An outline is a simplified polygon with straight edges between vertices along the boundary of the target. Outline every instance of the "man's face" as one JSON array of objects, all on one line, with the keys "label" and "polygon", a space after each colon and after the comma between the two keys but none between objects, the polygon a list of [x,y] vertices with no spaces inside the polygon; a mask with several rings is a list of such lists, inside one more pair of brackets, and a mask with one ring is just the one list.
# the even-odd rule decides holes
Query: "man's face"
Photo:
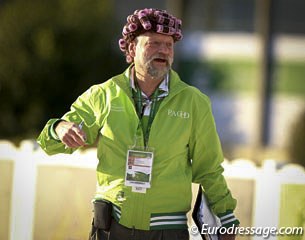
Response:
[{"label": "man's face", "polygon": [[152,78],[156,79],[160,79],[164,77],[170,69],[173,62],[174,51],[173,46],[174,48],[174,42],[172,37],[166,35],[150,32],[141,35],[136,38],[134,48],[134,62],[136,70],[137,71],[143,74],[149,74]]}]

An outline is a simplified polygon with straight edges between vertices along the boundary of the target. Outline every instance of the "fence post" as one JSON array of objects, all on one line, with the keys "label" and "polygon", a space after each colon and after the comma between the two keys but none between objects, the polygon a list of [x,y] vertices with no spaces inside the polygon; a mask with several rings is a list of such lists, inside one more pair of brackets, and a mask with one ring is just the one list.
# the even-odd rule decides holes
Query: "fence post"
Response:
[{"label": "fence post", "polygon": [[34,157],[34,152],[33,154],[34,146],[31,141],[22,141],[20,148],[16,150],[14,173],[13,174],[13,183],[12,196],[11,209],[10,232],[10,240],[20,239],[27,240],[32,240],[33,236],[34,210],[35,212],[35,192],[36,174],[37,166]]},{"label": "fence post", "polygon": [[[278,175],[276,172],[276,162],[271,160],[266,160],[263,165],[261,171],[260,169],[256,181],[256,195],[254,201],[254,206],[253,225],[256,229],[256,231],[262,231],[266,228],[271,227],[278,227],[279,214],[280,206],[280,184]],[[253,240],[261,240],[263,237],[256,234],[253,238]],[[269,236],[268,240],[277,239],[277,237],[275,236]]]}]

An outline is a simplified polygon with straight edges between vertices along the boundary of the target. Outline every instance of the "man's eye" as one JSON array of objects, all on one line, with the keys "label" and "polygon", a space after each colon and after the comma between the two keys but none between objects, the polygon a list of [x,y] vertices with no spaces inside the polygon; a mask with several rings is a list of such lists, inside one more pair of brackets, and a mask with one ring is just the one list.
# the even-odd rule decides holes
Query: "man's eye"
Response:
[{"label": "man's eye", "polygon": [[150,46],[154,46],[154,47],[159,45],[159,43],[157,42],[150,42],[149,44]]}]

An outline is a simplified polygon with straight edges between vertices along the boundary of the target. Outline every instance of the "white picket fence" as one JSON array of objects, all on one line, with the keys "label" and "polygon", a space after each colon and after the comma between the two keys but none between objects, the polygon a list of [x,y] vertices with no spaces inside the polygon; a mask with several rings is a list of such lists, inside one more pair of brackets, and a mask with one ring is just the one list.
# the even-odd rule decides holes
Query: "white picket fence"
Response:
[{"label": "white picket fence", "polygon": [[[48,156],[32,141],[23,141],[18,148],[6,141],[0,141],[0,166],[8,166],[4,164],[13,164],[12,168],[0,169],[0,239],[17,240],[26,240],[39,239],[39,229],[36,229],[35,219],[37,208],[37,185],[41,182],[38,178],[38,173],[41,167],[50,167],[54,166],[69,169],[66,171],[73,171],[73,169],[86,169],[92,171],[92,175],[95,179],[95,170],[97,162],[95,150],[78,151],[71,155],[60,154],[52,156]],[[233,192],[239,203],[241,215],[240,219],[247,218],[246,222],[250,223],[254,227],[279,227],[281,196],[281,187],[286,184],[297,184],[305,186],[305,170],[299,165],[289,164],[279,168],[276,161],[272,160],[264,160],[262,167],[257,167],[252,161],[244,159],[237,159],[232,161],[225,161],[223,165],[225,169],[224,174],[228,181],[232,180],[236,186]],[[238,186],[244,181],[253,182],[252,203],[243,203],[242,194],[244,190]],[[253,240],[263,239],[262,236],[252,236],[248,238]],[[11,177],[4,179],[10,169],[12,169]],[[268,239],[277,239],[277,236],[272,236]],[[250,207],[251,217],[247,213]],[[84,239],[76,236],[72,239]],[[57,239],[55,237],[43,239]],[[9,183],[11,183],[11,187],[7,187]],[[71,188],[71,194],[75,189]],[[89,226],[88,222],[83,223]]]}]

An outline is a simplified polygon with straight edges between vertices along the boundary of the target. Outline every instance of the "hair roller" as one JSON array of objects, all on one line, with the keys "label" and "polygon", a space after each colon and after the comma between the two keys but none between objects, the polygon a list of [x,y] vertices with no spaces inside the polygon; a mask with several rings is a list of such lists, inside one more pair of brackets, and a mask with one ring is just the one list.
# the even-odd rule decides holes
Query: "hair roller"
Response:
[{"label": "hair roller", "polygon": [[169,35],[174,35],[175,33],[175,29],[171,27],[160,25],[159,24],[155,27],[157,27],[157,32],[162,34]]},{"label": "hair roller", "polygon": [[133,14],[135,15],[139,15],[137,14],[142,10],[136,9],[138,10],[135,10]]},{"label": "hair roller", "polygon": [[140,11],[139,10],[138,16],[141,24],[145,30],[147,30],[151,29],[151,24],[147,16],[148,12],[147,9],[145,9]]},{"label": "hair roller", "polygon": [[127,35],[130,31],[127,25],[125,25],[122,32],[123,35]]},{"label": "hair roller", "polygon": [[132,21],[133,15],[129,15],[127,18],[127,22],[132,23],[130,22],[134,22]]},{"label": "hair roller", "polygon": [[165,11],[158,10],[154,12],[154,14],[157,18],[157,16],[162,16],[166,18],[171,18],[172,16]]},{"label": "hair roller", "polygon": [[179,28],[181,28],[182,22],[181,20],[176,18],[175,20],[176,24]]},{"label": "hair roller", "polygon": [[144,16],[148,15],[148,13],[147,9],[142,9],[144,10],[140,10],[137,14],[139,17],[140,18]]},{"label": "hair roller", "polygon": [[126,56],[126,62],[129,63],[133,62],[133,58],[128,54]]},{"label": "hair roller", "polygon": [[139,19],[141,23],[141,24],[145,30],[147,30],[151,29],[151,24],[147,17],[143,17]]},{"label": "hair roller", "polygon": [[127,18],[127,22],[132,23],[136,23],[137,21],[137,20],[136,16],[132,15],[129,15]]},{"label": "hair roller", "polygon": [[175,35],[175,37],[177,40],[177,41],[181,40],[183,36],[181,32],[181,30],[178,30]]},{"label": "hair roller", "polygon": [[121,47],[125,47],[126,45],[126,41],[123,39],[119,39],[119,46]]},{"label": "hair roller", "polygon": [[138,27],[137,24],[133,23],[130,23],[128,27],[129,31],[132,32],[136,31]]},{"label": "hair roller", "polygon": [[167,25],[171,27],[172,27],[176,24],[175,23],[174,19],[165,17],[161,15],[158,15],[157,18],[158,23],[163,25]]}]

